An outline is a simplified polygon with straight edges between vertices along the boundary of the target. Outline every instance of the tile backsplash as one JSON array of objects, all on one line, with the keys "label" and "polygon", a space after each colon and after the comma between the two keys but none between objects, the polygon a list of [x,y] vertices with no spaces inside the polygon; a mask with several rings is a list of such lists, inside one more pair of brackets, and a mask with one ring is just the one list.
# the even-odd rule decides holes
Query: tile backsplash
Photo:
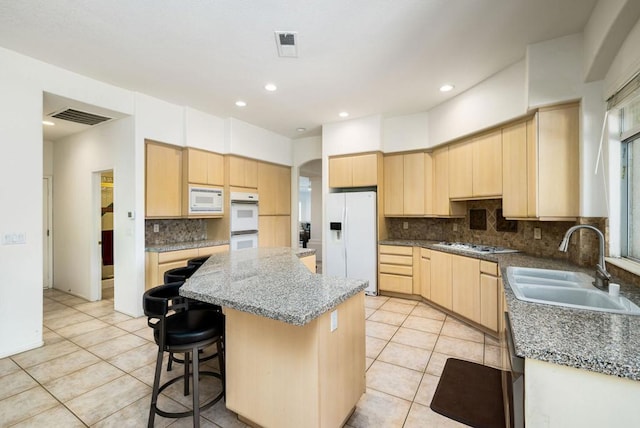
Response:
[{"label": "tile backsplash", "polygon": [[[520,221],[515,222],[515,231],[497,231],[498,220],[496,211],[502,207],[502,200],[480,200],[467,202],[467,214],[472,210],[486,210],[486,230],[470,228],[470,215],[463,218],[452,219],[434,218],[387,218],[387,227],[389,239],[405,239],[470,242],[474,243],[512,248],[536,256],[568,259],[578,264],[587,266],[596,264],[598,252],[598,243],[597,236],[589,231],[580,231],[575,233],[568,253],[563,253],[557,249],[567,229],[575,224],[593,224],[605,233],[606,223],[605,218],[581,218],[578,222]],[[540,228],[540,239],[534,239],[534,228]],[[408,229],[403,228],[403,222],[408,222]]]},{"label": "tile backsplash", "polygon": [[[187,242],[207,240],[207,221],[204,219],[173,219],[159,220],[145,220],[145,245],[160,245],[181,242]],[[153,232],[153,225],[158,224],[158,232]]]}]

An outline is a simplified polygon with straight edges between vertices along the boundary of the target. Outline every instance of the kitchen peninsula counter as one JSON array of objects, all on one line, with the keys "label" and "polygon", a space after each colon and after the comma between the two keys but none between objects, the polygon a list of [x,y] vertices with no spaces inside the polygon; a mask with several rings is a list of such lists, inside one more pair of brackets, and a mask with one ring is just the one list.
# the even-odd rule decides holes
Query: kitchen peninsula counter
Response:
[{"label": "kitchen peninsula counter", "polygon": [[258,248],[215,254],[180,288],[183,296],[223,306],[226,317],[225,348],[227,386],[225,406],[238,414],[240,419],[252,425],[268,427],[333,427],[345,424],[365,389],[365,362],[364,291],[367,281],[332,278],[312,273],[301,261],[301,257],[313,255],[313,250],[285,248]]}]

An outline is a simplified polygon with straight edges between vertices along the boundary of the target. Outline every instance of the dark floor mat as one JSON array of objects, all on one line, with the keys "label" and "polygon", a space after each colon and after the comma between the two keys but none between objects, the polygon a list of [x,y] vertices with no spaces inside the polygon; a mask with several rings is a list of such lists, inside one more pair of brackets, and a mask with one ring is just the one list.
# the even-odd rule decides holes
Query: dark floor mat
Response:
[{"label": "dark floor mat", "polygon": [[476,428],[500,428],[505,427],[505,422],[502,392],[501,370],[466,361],[453,358],[447,360],[430,406],[432,410],[447,417]]}]

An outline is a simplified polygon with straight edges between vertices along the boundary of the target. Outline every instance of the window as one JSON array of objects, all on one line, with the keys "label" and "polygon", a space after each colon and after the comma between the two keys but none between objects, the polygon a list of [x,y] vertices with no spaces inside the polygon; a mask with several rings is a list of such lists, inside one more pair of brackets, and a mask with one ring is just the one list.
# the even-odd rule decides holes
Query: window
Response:
[{"label": "window", "polygon": [[621,256],[640,262],[640,95],[636,95],[620,112],[622,136],[621,158],[621,177],[622,181],[621,192]]}]

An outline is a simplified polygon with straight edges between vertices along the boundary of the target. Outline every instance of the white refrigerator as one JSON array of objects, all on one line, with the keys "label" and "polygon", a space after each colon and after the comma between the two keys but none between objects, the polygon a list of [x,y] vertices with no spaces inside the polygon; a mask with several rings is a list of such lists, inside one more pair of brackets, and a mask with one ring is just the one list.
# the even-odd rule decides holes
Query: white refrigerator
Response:
[{"label": "white refrigerator", "polygon": [[327,200],[328,234],[326,253],[326,259],[322,265],[326,275],[345,278],[368,280],[369,284],[364,293],[377,296],[377,230],[376,191],[360,192],[330,193]]}]

